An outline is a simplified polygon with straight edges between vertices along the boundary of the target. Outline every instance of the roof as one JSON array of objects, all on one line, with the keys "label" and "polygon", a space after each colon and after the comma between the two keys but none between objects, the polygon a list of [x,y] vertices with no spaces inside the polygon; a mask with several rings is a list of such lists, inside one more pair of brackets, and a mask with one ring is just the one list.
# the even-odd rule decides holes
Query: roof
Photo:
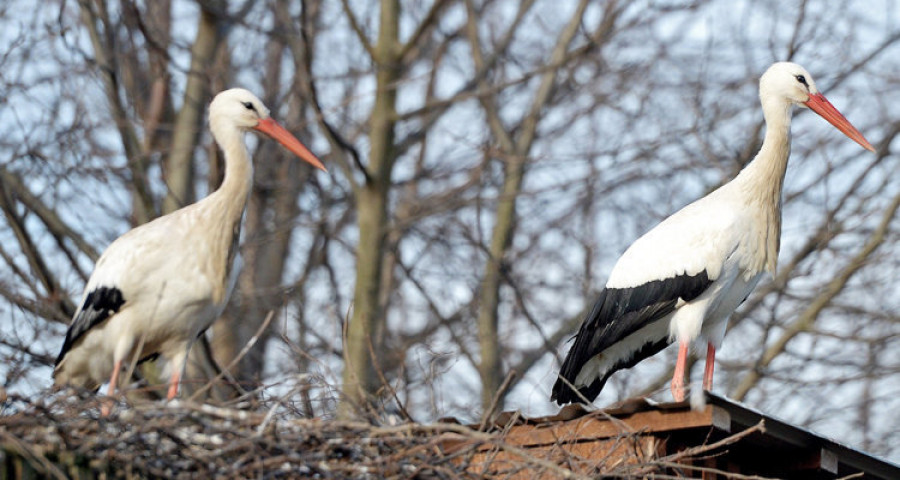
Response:
[{"label": "roof", "polygon": [[[900,466],[865,453],[714,394],[707,394],[705,405],[695,411],[687,402],[658,404],[644,398],[632,399],[606,409],[589,412],[578,406],[565,407],[556,416],[525,419],[512,412],[501,413],[495,420],[495,428],[502,429],[504,442],[549,460],[579,475],[613,475],[637,464],[655,466],[654,474],[664,471],[670,474],[695,478],[727,478],[727,472],[768,478],[833,479],[859,475],[866,479],[900,479]],[[516,453],[482,446],[482,457],[474,459],[472,464],[490,476],[529,479],[552,477],[529,474],[519,468],[514,470]],[[635,474],[633,467],[626,475]]]}]

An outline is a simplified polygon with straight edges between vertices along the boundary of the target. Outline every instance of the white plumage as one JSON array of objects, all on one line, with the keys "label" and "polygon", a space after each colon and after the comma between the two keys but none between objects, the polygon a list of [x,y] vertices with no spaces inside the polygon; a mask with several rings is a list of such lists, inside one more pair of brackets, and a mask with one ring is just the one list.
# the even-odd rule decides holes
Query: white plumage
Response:
[{"label": "white plumage", "polygon": [[617,261],[599,298],[582,325],[561,368],[560,377],[553,387],[552,398],[560,404],[594,400],[610,375],[620,369],[629,368],[677,340],[680,348],[672,383],[672,394],[677,401],[684,400],[684,369],[689,344],[699,341],[708,344],[703,388],[711,390],[715,351],[723,340],[728,318],[753,290],[764,274],[774,274],[779,249],[782,187],[790,149],[790,122],[792,106],[809,107],[867,150],[875,151],[861,134],[819,93],[809,73],[799,65],[782,61],[772,65],[760,79],[760,96],[767,127],[764,142],[758,155],[730,182],[672,215],[634,242]]},{"label": "white plumage", "polygon": [[252,166],[244,142],[245,131],[254,130],[270,136],[307,162],[323,170],[322,164],[290,133],[269,117],[269,111],[254,94],[242,89],[231,89],[218,94],[210,105],[210,128],[217,143],[223,149],[226,166],[222,186],[203,200],[135,228],[115,240],[100,257],[86,286],[80,305],[69,328],[54,369],[55,383],[94,389],[109,380],[108,394],[113,395],[123,365],[158,355],[165,359],[170,378],[168,399],[175,397],[191,345],[222,312],[235,285],[240,265],[238,246],[241,220],[252,185]]}]

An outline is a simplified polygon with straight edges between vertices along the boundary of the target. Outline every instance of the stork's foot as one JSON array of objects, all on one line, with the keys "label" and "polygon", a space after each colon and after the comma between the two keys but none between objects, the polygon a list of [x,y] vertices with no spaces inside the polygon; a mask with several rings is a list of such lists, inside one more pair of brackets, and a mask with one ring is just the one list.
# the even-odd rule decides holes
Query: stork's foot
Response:
[{"label": "stork's foot", "polygon": [[173,385],[170,385],[167,394],[167,401],[170,401],[174,399],[177,395],[178,389],[177,384]]},{"label": "stork's foot", "polygon": [[107,417],[110,415],[112,408],[115,404],[115,400],[111,397],[106,397],[101,400],[100,412],[102,417]]}]

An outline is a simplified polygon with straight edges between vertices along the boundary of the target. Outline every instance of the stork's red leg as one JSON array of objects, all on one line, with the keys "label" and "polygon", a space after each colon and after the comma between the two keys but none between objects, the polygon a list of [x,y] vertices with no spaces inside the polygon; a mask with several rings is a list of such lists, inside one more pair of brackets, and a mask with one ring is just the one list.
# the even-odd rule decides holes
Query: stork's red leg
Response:
[{"label": "stork's red leg", "polygon": [[[110,397],[114,394],[116,389],[120,371],[122,367],[122,360],[119,360],[114,363],[114,367],[109,383],[107,391],[107,396]],[[101,406],[101,415],[105,417],[109,415],[111,408],[111,402],[109,403],[103,403]]]},{"label": "stork's red leg", "polygon": [[684,381],[686,364],[689,342],[683,341],[680,342],[679,351],[671,386],[671,390],[673,397],[676,402],[682,402],[685,398],[685,388]]},{"label": "stork's red leg", "polygon": [[[171,377],[167,396],[167,400],[171,401],[177,395],[180,382],[184,376],[189,356],[193,341],[188,343],[185,351],[183,360],[181,362],[180,369],[174,370]],[[173,362],[173,366],[177,363]]]},{"label": "stork's red leg", "polygon": [[170,380],[167,397],[167,400],[171,400],[174,399],[178,392],[178,388],[180,380],[181,374],[177,369],[173,374]]},{"label": "stork's red leg", "polygon": [[114,367],[109,383],[107,392],[107,396],[112,396],[115,392],[115,388],[116,390],[120,371],[122,367],[122,360],[114,362]]},{"label": "stork's red leg", "polygon": [[711,391],[713,383],[713,378],[715,355],[716,350],[712,343],[708,343],[708,347],[707,351],[706,362],[703,380],[703,389],[706,391]]}]

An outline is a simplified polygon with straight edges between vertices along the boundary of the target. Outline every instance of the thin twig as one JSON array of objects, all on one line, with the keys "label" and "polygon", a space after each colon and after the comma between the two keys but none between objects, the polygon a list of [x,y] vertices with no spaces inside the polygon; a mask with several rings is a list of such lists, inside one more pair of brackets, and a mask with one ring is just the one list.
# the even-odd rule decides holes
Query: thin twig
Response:
[{"label": "thin twig", "polygon": [[483,413],[479,428],[479,431],[486,431],[491,418],[492,418],[506,392],[517,375],[515,371],[509,371],[501,385],[492,397],[492,401],[488,409]]},{"label": "thin twig", "polygon": [[274,315],[274,311],[270,311],[265,318],[263,322],[251,338],[246,343],[242,349],[220,373],[210,380],[202,387],[195,392],[188,400],[195,401],[198,396],[211,388],[214,383],[222,379],[226,371],[230,371],[242,358],[248,354],[250,350],[258,341],[264,331],[270,324]]}]

